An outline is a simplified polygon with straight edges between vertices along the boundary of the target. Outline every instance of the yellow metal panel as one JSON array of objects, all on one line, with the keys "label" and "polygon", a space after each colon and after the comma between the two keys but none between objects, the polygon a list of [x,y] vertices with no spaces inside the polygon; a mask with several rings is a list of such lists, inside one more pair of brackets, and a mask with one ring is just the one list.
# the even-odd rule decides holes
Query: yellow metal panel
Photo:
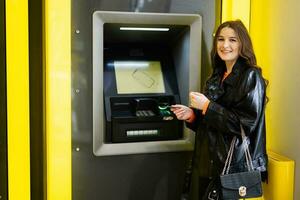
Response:
[{"label": "yellow metal panel", "polygon": [[52,200],[71,200],[71,47],[70,41],[71,31],[71,15],[70,0],[45,0],[44,10],[45,12],[45,33],[44,37],[45,41],[46,88],[46,139],[47,169],[47,199]]},{"label": "yellow metal panel", "polygon": [[222,3],[222,22],[224,22],[230,20],[240,19],[248,29],[249,31],[250,15],[250,0],[223,0]]},{"label": "yellow metal panel", "polygon": [[221,14],[222,13],[221,17],[222,19],[221,21],[222,23],[226,21],[231,20],[233,19],[232,14],[232,1],[234,0],[223,0],[222,3],[222,10]]},{"label": "yellow metal panel", "polygon": [[[270,5],[267,1],[255,0],[251,0],[251,7],[250,34],[252,39],[254,50],[256,54],[257,60],[257,64],[261,67],[264,76],[267,80],[271,80],[270,74],[273,66],[271,62],[271,57],[272,53],[271,53],[270,49],[272,49],[272,40],[273,34],[270,34],[270,25],[268,20],[263,20],[269,18],[270,9]],[[271,129],[272,125],[270,123],[271,114],[270,111],[270,103],[268,103],[266,107],[267,137],[267,148],[270,149],[270,142],[272,139],[272,134],[269,133],[276,131]],[[270,84],[267,89],[267,96],[270,97]]]},{"label": "yellow metal panel", "polygon": [[[254,44],[254,48],[257,54],[258,63],[263,69],[264,76],[270,81],[267,91],[270,100],[267,106],[266,120],[267,124],[267,148],[275,151],[280,152],[290,156],[297,161],[300,157],[298,152],[299,140],[299,106],[291,106],[298,105],[299,99],[298,86],[299,88],[299,67],[300,63],[299,56],[299,47],[300,41],[298,28],[300,25],[299,19],[300,15],[299,9],[300,5],[300,0],[291,0],[283,2],[279,0],[251,0],[251,27],[250,31]],[[283,190],[290,190],[288,194],[292,195],[294,185],[292,181],[288,184],[283,185],[281,189],[278,185],[285,182],[290,182],[284,178],[278,177],[277,171],[281,175],[288,172],[278,167],[278,171],[274,170],[269,172],[278,178],[273,177],[277,182],[272,183],[274,192],[283,192]],[[295,187],[294,192],[295,197],[292,196],[280,197],[281,194],[269,196],[270,198],[287,199],[299,199],[300,195],[299,191]],[[295,185],[299,184],[299,167],[296,166],[295,177],[296,180]]]},{"label": "yellow metal panel", "polygon": [[6,0],[6,28],[7,60],[7,111],[8,145],[8,196],[10,200],[30,200],[30,148],[29,125],[29,76],[28,43],[28,2],[25,0]]},{"label": "yellow metal panel", "polygon": [[266,200],[293,200],[294,178],[294,161],[281,155],[275,153],[271,151],[268,151],[269,159],[269,165],[268,169],[269,177],[268,184],[265,184],[264,190],[265,194],[264,195]]}]

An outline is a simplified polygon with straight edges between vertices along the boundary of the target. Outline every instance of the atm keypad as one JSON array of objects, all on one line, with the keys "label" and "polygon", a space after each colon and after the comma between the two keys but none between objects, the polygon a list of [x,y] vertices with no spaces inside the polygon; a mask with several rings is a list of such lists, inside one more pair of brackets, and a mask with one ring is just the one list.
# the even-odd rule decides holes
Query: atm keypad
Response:
[{"label": "atm keypad", "polygon": [[154,112],[151,110],[140,110],[136,111],[136,116],[139,117],[144,117],[155,116]]}]

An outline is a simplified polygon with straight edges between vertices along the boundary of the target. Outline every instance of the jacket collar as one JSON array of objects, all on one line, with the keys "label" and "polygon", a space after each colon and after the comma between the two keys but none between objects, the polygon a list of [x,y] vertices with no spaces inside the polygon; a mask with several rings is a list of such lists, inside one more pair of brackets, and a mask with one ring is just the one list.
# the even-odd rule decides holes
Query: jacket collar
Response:
[{"label": "jacket collar", "polygon": [[239,58],[234,65],[232,71],[228,76],[225,80],[224,78],[223,85],[225,82],[225,84],[233,86],[237,83],[238,79],[239,76],[244,69],[245,67],[241,58]]},{"label": "jacket collar", "polygon": [[245,66],[245,65],[240,57],[234,65],[232,71],[225,80],[221,84],[221,80],[223,76],[223,73],[220,74],[212,77],[208,82],[208,85],[206,93],[207,97],[211,100],[215,101],[219,99],[225,92],[224,88],[224,84],[229,85],[235,87],[239,79],[241,72],[244,70]]}]

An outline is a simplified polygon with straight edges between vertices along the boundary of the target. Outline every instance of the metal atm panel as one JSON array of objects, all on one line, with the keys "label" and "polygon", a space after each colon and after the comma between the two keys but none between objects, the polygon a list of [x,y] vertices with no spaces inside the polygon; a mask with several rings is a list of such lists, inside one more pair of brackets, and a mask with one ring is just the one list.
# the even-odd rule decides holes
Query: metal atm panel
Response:
[{"label": "metal atm panel", "polygon": [[[108,114],[107,105],[111,103],[105,96],[106,89],[104,82],[106,76],[105,72],[106,62],[105,51],[108,48],[105,43],[105,26],[108,24],[135,25],[140,27],[145,25],[150,26],[166,26],[171,28],[175,25],[182,26],[188,26],[188,29],[177,34],[173,37],[169,36],[174,39],[169,41],[171,48],[170,52],[173,54],[175,64],[173,69],[179,87],[173,90],[172,85],[162,94],[167,95],[174,95],[174,99],[172,103],[180,103],[180,94],[185,94],[190,90],[198,90],[193,83],[197,79],[200,83],[200,69],[194,66],[200,66],[200,62],[201,42],[201,19],[200,15],[186,14],[141,13],[117,12],[96,11],[93,15],[93,149],[96,156],[129,154],[163,152],[182,151],[189,151],[193,149],[193,144],[194,138],[192,133],[185,128],[182,131],[183,137],[171,138],[173,140],[164,139],[151,142],[136,141],[132,143],[125,142],[116,144],[107,142],[108,134],[105,134],[107,130],[112,131],[108,128],[109,124],[104,121]],[[126,33],[123,34],[119,33],[122,37],[109,40],[107,43],[112,43],[111,46],[120,41],[124,43],[129,42],[130,46],[143,44],[145,46],[159,47],[160,39],[165,37],[153,36],[154,39],[148,39],[152,37],[134,37],[138,40],[137,44],[132,42],[130,35],[126,38]],[[135,50],[130,49],[124,52],[139,54],[139,48]],[[132,131],[140,131],[128,128],[131,134],[140,134]],[[117,34],[113,31],[108,35],[112,38]],[[184,55],[190,53],[188,59],[184,61]],[[157,131],[157,129],[153,129],[147,128],[146,131]],[[170,131],[173,131],[173,128],[166,128]],[[138,38],[147,38],[143,41]],[[142,98],[148,97],[146,93]],[[182,66],[179,62],[185,62]],[[156,96],[163,95],[154,93]],[[182,69],[187,67],[187,71]],[[148,50],[142,50],[143,53]],[[176,89],[180,91],[176,93]],[[183,99],[187,98],[185,95]],[[161,55],[160,51],[158,54]]]}]

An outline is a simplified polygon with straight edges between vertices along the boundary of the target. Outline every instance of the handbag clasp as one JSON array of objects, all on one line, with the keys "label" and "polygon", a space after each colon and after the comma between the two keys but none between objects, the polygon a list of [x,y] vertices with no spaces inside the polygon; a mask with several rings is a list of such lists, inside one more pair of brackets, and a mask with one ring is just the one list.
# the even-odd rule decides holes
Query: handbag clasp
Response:
[{"label": "handbag clasp", "polygon": [[244,186],[240,186],[239,189],[239,195],[242,197],[246,196],[247,190],[248,189]]}]

